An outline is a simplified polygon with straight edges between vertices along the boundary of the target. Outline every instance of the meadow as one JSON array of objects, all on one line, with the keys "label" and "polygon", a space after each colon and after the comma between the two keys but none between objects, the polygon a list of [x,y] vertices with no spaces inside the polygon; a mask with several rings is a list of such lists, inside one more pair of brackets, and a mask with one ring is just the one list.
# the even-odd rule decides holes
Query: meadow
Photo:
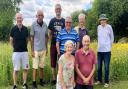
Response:
[{"label": "meadow", "polygon": [[[113,44],[112,50],[112,54],[110,68],[110,79],[112,83],[112,86],[108,89],[128,89],[128,87],[126,83],[128,83],[128,53],[128,43],[124,44],[117,43]],[[0,89],[12,89],[9,87],[6,88],[5,86],[11,86],[13,84],[12,75],[13,68],[12,61],[12,52],[13,52],[12,48],[9,43],[5,43],[1,42],[0,45],[0,87],[1,85]],[[45,60],[46,65],[44,69],[45,73],[44,76],[45,76],[44,80],[49,84],[51,80],[51,74],[52,76],[51,72],[50,63],[49,53],[46,57],[46,62]],[[28,82],[31,86],[32,80],[32,61],[30,47],[27,48],[29,48],[30,64],[30,68],[28,78]],[[22,84],[22,72],[23,71],[19,72],[18,84]],[[92,43],[91,46],[92,50],[93,48],[96,53],[97,51],[97,43]],[[50,89],[50,85],[47,85],[47,86],[42,89]],[[100,87],[102,86],[96,86],[96,89],[105,89]],[[123,86],[123,88],[119,88],[119,86]],[[124,81],[126,82],[121,82],[120,84],[120,81]],[[97,75],[97,73],[94,74]],[[117,83],[115,82],[118,81]],[[115,85],[117,86],[114,86]]]}]

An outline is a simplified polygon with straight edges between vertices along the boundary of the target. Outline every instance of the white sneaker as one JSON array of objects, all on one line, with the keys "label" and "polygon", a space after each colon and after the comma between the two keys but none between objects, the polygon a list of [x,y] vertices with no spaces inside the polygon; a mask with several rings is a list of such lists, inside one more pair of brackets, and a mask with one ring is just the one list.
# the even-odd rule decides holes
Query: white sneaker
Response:
[{"label": "white sneaker", "polygon": [[94,83],[96,85],[100,85],[101,83],[102,82],[98,81]]},{"label": "white sneaker", "polygon": [[106,83],[104,85],[105,88],[109,87],[109,85],[110,84]]}]

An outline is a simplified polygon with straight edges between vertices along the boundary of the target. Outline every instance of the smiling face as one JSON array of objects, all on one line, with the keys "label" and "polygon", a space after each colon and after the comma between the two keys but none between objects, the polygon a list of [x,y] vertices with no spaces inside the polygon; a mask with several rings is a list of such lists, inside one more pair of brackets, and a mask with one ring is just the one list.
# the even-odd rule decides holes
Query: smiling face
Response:
[{"label": "smiling face", "polygon": [[65,52],[69,54],[71,54],[73,50],[73,44],[69,44],[65,46]]},{"label": "smiling face", "polygon": [[83,26],[85,25],[85,15],[84,14],[80,14],[78,17],[79,23],[82,27]]},{"label": "smiling face", "polygon": [[42,22],[44,17],[43,11],[42,10],[38,10],[37,13],[36,18],[37,16],[37,21],[40,22]]},{"label": "smiling face", "polygon": [[16,15],[16,21],[17,25],[22,25],[23,19],[22,14],[18,13]]},{"label": "smiling face", "polygon": [[65,22],[65,24],[66,30],[70,30],[72,25],[72,18],[70,17],[66,17]]},{"label": "smiling face", "polygon": [[83,49],[87,50],[88,48],[89,50],[90,41],[90,37],[86,35],[83,37],[82,43],[83,45]]},{"label": "smiling face", "polygon": [[104,26],[107,24],[107,20],[106,19],[102,19],[101,21],[100,19],[100,23],[103,27]]}]

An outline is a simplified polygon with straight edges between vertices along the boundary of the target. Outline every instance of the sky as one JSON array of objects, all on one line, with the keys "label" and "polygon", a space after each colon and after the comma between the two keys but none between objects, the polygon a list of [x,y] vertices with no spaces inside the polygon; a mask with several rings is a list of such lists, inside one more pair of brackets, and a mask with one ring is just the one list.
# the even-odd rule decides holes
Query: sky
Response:
[{"label": "sky", "polygon": [[31,26],[31,25],[34,20],[36,20],[36,12],[38,9],[42,9],[44,13],[44,20],[48,25],[50,20],[50,19],[54,17],[55,17],[55,9],[54,11],[55,4],[59,3],[60,5],[61,3],[62,9],[62,17],[64,17],[68,16],[73,12],[77,10],[82,10],[82,9],[86,10],[91,8],[92,6],[92,4],[93,0],[22,0],[22,2],[20,6],[20,10],[22,11],[20,11],[23,15],[24,19],[23,24],[27,26]]}]

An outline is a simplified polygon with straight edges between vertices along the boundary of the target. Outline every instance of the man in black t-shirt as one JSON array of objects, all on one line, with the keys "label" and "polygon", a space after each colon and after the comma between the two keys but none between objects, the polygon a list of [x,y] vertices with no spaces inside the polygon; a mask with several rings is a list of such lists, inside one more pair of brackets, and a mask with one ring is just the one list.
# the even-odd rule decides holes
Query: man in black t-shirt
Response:
[{"label": "man in black t-shirt", "polygon": [[50,52],[51,63],[53,79],[51,83],[54,84],[56,84],[56,69],[57,55],[56,42],[56,38],[58,34],[59,31],[65,27],[65,19],[61,17],[61,10],[62,12],[61,5],[60,4],[56,4],[55,7],[55,9],[56,17],[52,18],[50,22],[48,27],[49,31],[49,37],[51,41]]},{"label": "man in black t-shirt", "polygon": [[23,87],[24,89],[28,89],[27,82],[26,84],[27,79],[27,75],[29,67],[29,60],[27,46],[28,41],[28,37],[29,37],[27,28],[25,26],[24,27],[22,23],[23,19],[22,14],[18,13],[16,15],[16,25],[13,27],[12,27],[10,35],[10,42],[13,48],[13,53],[12,58],[14,71],[13,72],[13,78],[14,84],[13,89],[17,89],[17,81],[18,73],[20,70],[21,65],[23,69]]}]

